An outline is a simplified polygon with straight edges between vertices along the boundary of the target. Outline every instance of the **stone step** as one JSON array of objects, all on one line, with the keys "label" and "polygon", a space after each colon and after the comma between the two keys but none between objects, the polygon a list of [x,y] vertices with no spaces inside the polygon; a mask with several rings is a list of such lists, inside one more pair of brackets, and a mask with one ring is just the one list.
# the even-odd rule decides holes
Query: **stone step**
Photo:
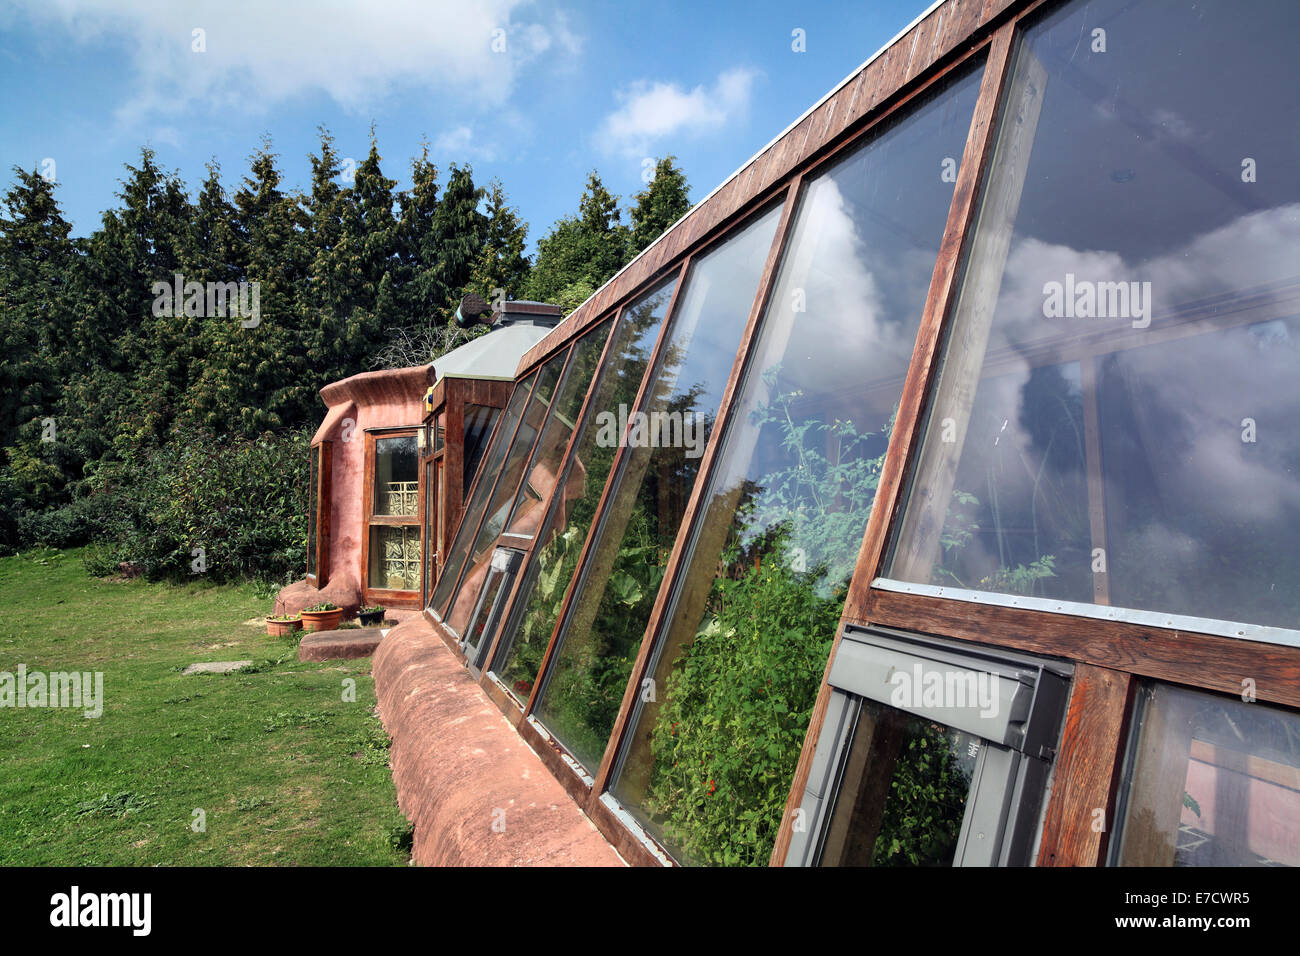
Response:
[{"label": "stone step", "polygon": [[367,657],[372,655],[390,627],[368,627],[320,631],[304,634],[299,644],[298,655],[300,661],[318,661]]}]

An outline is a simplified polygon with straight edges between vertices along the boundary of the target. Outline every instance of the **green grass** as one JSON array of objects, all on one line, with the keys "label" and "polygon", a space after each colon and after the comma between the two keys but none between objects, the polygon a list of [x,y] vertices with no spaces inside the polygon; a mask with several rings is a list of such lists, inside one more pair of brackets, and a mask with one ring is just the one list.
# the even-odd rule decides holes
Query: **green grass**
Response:
[{"label": "green grass", "polygon": [[[271,601],[250,586],[175,585],[92,579],[84,571],[78,551],[42,551],[0,559],[0,671],[103,671],[103,715],[89,720],[77,709],[0,707],[0,865],[401,865],[409,859],[409,827],[399,811],[387,763],[388,740],[374,713],[375,697],[369,659],[303,664],[296,659],[296,641],[272,638],[246,620],[267,613]],[[249,670],[225,675],[181,675],[190,662],[253,659]],[[344,680],[355,679],[355,702],[344,701]],[[196,810],[204,810],[206,829],[195,832]]]}]

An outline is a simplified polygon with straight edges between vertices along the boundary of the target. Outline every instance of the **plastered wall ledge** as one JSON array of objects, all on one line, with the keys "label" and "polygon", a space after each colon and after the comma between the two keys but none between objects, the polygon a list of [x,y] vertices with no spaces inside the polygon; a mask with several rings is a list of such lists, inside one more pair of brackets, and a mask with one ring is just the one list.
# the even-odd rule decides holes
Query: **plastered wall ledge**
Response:
[{"label": "plastered wall ledge", "polygon": [[400,808],[414,826],[413,859],[422,866],[621,866],[623,861],[436,634],[422,616],[393,627],[375,652],[373,667],[380,717],[392,738],[391,763]]}]

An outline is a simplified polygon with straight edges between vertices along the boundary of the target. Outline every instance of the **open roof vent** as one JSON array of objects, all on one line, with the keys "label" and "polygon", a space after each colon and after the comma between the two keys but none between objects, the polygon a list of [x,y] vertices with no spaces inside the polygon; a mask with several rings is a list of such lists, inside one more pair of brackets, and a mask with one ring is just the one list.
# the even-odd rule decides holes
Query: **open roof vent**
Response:
[{"label": "open roof vent", "polygon": [[467,329],[479,323],[492,327],[523,323],[549,327],[558,324],[562,316],[560,307],[552,304],[528,300],[503,301],[498,311],[493,311],[492,306],[478,294],[470,293],[462,299],[454,318],[460,327]]},{"label": "open roof vent", "polygon": [[[493,322],[491,306],[479,295],[471,293],[463,297],[455,315],[455,322],[462,328],[467,329],[480,322],[490,326]],[[483,316],[487,316],[486,321]]]}]

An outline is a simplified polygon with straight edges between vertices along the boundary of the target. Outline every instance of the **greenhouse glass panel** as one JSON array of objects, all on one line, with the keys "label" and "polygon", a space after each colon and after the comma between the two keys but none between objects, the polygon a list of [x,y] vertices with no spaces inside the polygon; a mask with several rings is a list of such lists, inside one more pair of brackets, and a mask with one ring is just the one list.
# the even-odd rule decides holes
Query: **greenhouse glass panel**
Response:
[{"label": "greenhouse glass panel", "polygon": [[515,605],[517,609],[506,625],[495,668],[498,678],[521,702],[528,699],[559,616],[560,611],[618,448],[597,441],[600,431],[595,423],[602,413],[617,415],[618,408],[633,406],[676,286],[675,280],[666,283],[626,308],[619,320],[586,416],[560,482],[566,494],[553,502]]},{"label": "greenhouse glass panel", "polygon": [[[558,479],[563,457],[575,428],[611,328],[611,322],[606,322],[578,342],[550,416],[526,469],[503,533],[518,539],[532,540],[541,521],[541,508],[558,485]],[[579,469],[568,477],[574,485],[566,489],[563,496],[566,501],[580,493],[584,477]]]},{"label": "greenhouse glass panel", "polygon": [[772,208],[691,266],[642,407],[613,409],[596,422],[598,444],[626,444],[625,454],[594,540],[537,707],[538,717],[588,770],[596,769],[605,749],[671,548],[674,544],[704,449],[738,350],[780,214],[780,208]]},{"label": "greenhouse glass panel", "polygon": [[[579,341],[573,350],[573,356],[552,401],[546,423],[526,467],[515,468],[516,452],[512,449],[493,503],[501,502],[501,509],[489,508],[490,519],[484,525],[475,548],[476,564],[489,562],[498,545],[526,549],[541,519],[540,509],[556,484],[559,464],[580,411],[611,325],[606,322]],[[457,622],[461,614],[475,606],[487,572],[472,568],[456,596],[448,623],[460,633]],[[550,367],[558,368],[563,356],[557,356],[542,373],[545,381]],[[475,646],[480,648],[483,629],[480,625],[473,640]],[[510,510],[508,518],[498,518],[498,510],[503,517],[508,506]],[[464,631],[465,640],[470,640],[469,631]],[[546,384],[544,380],[538,387],[540,392]]]},{"label": "greenhouse glass panel", "polygon": [[[1261,172],[1300,169],[1300,88],[1294,81],[1294,38],[1300,30],[1300,5],[1260,4],[1247,16],[1229,4],[1190,5],[1172,0],[1098,0],[1059,7],[1027,28],[1017,53],[922,444],[880,586],[1098,617],[1115,617],[1095,605],[1124,608],[1127,621],[1295,644],[1300,636],[1300,405],[1300,177]],[[1098,24],[1123,41],[1102,52],[1086,41]]]},{"label": "greenhouse glass panel", "polygon": [[444,621],[453,634],[461,635],[475,606],[490,564],[493,547],[505,525],[505,521],[529,456],[553,404],[552,400],[569,351],[565,349],[547,362],[538,373],[536,384],[511,445],[498,472],[484,470],[483,479],[498,478],[484,511],[484,516],[470,552],[462,582],[456,592]]},{"label": "greenhouse glass panel", "polygon": [[612,792],[681,861],[766,865],[867,522],[952,199],[954,183],[935,173],[943,157],[962,156],[982,72],[966,70],[910,113],[811,181],[800,201],[794,228],[691,543],[687,572],[651,659],[654,699],[639,698]]},{"label": "greenhouse glass panel", "polygon": [[485,453],[492,430],[500,411],[492,406],[469,404],[464,409],[464,433],[462,475],[462,488],[468,489],[472,482]]},{"label": "greenhouse glass panel", "polygon": [[500,469],[536,378],[535,372],[516,386],[504,412],[499,419],[490,439],[481,478],[475,485],[469,501],[463,509],[462,516],[429,606],[436,614],[445,606],[464,566],[472,537],[482,516],[493,487],[493,480]]}]

